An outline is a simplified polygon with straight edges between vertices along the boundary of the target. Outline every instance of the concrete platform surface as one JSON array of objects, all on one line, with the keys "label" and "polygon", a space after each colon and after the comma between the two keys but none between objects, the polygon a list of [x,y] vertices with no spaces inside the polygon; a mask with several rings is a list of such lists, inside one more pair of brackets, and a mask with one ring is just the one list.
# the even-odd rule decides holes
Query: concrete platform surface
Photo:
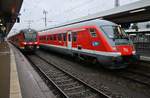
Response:
[{"label": "concrete platform surface", "polygon": [[9,95],[10,91],[9,93],[10,83],[10,50],[8,44],[5,42],[1,43],[0,44],[0,98],[9,98]]},{"label": "concrete platform surface", "polygon": [[18,73],[17,72],[15,60],[14,55],[12,51],[9,47],[9,46],[7,42],[4,42],[0,43],[0,98],[22,98],[20,88],[18,77]]},{"label": "concrete platform surface", "polygon": [[21,89],[22,94],[22,98],[56,98],[56,97],[52,92],[47,86],[44,81],[43,81],[39,75],[30,64],[28,61],[20,51],[13,46],[11,44],[11,48],[13,49],[15,55],[16,61],[18,72],[19,78]]}]

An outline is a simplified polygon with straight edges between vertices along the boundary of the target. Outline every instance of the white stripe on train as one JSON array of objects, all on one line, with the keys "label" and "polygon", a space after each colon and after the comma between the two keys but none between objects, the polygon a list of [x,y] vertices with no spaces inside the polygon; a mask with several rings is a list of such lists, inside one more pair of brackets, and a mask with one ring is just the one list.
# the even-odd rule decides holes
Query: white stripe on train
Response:
[{"label": "white stripe on train", "polygon": [[[76,48],[71,48],[72,50],[82,52],[93,54],[95,54],[107,56],[121,56],[121,53],[119,52],[109,52],[97,51],[86,49],[82,49],[80,50]],[[42,45],[54,47],[66,49],[69,49],[67,47],[63,46],[53,45],[49,44],[39,43]]]}]

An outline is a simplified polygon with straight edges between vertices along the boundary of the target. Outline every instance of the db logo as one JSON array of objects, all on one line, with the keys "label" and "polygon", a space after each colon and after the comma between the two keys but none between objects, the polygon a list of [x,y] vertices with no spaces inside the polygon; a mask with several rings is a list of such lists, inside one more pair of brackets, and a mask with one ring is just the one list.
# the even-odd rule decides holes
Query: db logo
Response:
[{"label": "db logo", "polygon": [[128,52],[129,52],[127,48],[123,48],[123,51]]}]

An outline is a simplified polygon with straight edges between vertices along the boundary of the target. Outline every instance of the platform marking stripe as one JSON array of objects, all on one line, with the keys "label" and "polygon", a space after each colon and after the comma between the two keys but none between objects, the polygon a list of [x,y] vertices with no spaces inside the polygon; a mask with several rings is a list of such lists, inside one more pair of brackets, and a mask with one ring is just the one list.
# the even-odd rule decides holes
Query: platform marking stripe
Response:
[{"label": "platform marking stripe", "polygon": [[11,62],[10,67],[11,65],[10,76],[10,93],[9,98],[22,98],[20,86],[19,82],[17,69],[16,66],[15,57],[13,52],[11,48],[10,51],[11,55],[10,53],[11,58],[10,56],[11,60]]}]

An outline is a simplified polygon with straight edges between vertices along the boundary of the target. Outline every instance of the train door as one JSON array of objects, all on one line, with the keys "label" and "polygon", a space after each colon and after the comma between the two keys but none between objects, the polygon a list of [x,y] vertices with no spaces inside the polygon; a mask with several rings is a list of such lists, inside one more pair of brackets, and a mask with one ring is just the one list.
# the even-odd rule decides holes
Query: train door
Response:
[{"label": "train door", "polygon": [[67,42],[67,47],[68,49],[72,49],[72,37],[71,30],[70,32],[69,30],[67,35],[68,35],[67,39],[68,37]]}]

